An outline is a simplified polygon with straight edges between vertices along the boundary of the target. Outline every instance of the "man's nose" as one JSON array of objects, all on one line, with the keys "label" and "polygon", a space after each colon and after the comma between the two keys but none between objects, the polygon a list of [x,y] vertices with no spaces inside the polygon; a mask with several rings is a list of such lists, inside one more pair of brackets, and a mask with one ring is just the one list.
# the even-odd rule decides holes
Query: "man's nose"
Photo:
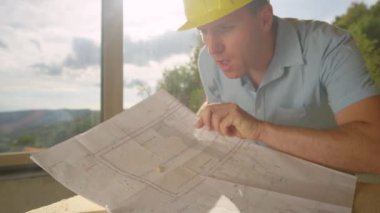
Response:
[{"label": "man's nose", "polygon": [[224,50],[225,48],[223,43],[219,37],[212,35],[208,35],[206,39],[206,45],[208,49],[210,55],[216,55],[221,54]]}]

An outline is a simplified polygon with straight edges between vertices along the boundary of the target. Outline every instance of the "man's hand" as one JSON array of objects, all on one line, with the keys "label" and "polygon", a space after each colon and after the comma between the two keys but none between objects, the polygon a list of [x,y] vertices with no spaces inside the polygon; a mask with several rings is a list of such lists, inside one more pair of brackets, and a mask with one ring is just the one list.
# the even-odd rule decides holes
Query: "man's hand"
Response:
[{"label": "man's hand", "polygon": [[260,134],[262,122],[258,120],[243,110],[237,105],[228,103],[229,104],[204,104],[197,113],[199,118],[196,124],[196,127],[199,128],[205,127],[212,131],[216,131],[222,135],[231,136],[235,136],[239,137],[243,139],[258,139]]}]

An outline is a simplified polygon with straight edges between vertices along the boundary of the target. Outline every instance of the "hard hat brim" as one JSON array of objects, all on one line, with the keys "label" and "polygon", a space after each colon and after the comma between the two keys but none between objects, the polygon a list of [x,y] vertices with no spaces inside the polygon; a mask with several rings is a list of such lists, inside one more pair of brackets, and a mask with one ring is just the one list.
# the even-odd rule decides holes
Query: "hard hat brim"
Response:
[{"label": "hard hat brim", "polygon": [[181,27],[176,30],[178,31],[182,31],[187,30],[201,26],[201,24],[198,24],[187,21],[186,23],[181,26]]},{"label": "hard hat brim", "polygon": [[215,21],[221,18],[234,12],[243,7],[249,3],[253,1],[251,0],[247,0],[240,2],[240,4],[237,4],[232,7],[227,8],[211,12],[204,16],[202,16],[191,18],[191,21],[188,19],[185,24],[183,24],[179,29],[178,27],[178,31],[182,31],[198,27]]}]

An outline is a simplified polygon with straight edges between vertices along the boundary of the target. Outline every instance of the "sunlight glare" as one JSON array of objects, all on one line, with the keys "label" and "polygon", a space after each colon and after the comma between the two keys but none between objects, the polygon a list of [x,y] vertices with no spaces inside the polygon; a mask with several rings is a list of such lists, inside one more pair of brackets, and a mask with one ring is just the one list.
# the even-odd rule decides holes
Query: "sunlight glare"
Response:
[{"label": "sunlight glare", "polygon": [[154,0],[123,0],[124,18],[124,31],[126,36],[130,37],[133,41],[144,40],[148,39],[151,37],[159,35],[169,31],[175,31],[179,26],[183,24],[185,19],[183,9],[182,0],[164,0],[160,1]]}]

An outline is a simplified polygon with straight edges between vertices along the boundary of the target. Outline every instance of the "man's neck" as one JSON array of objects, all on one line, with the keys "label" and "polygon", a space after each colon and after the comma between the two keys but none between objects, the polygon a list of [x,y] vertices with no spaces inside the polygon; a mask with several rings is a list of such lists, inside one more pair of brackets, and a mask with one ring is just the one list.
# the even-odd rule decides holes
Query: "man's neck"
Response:
[{"label": "man's neck", "polygon": [[262,59],[262,64],[255,68],[250,70],[249,73],[249,77],[254,87],[257,89],[260,85],[264,79],[266,73],[274,55],[276,42],[277,28],[277,21],[278,20],[274,19],[272,28],[265,41],[267,43],[267,47],[268,47],[264,53]]},{"label": "man's neck", "polygon": [[250,72],[249,75],[249,79],[250,79],[252,84],[255,89],[257,89],[260,85],[262,81],[264,78],[266,71],[266,70],[262,71],[258,71]]}]

